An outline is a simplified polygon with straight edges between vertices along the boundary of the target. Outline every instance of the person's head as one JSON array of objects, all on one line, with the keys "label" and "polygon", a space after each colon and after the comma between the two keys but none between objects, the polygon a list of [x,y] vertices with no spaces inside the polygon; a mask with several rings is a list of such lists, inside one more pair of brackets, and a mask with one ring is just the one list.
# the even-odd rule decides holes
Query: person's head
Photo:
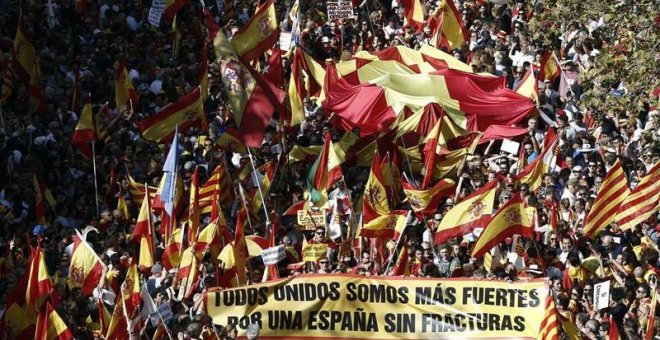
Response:
[{"label": "person's head", "polygon": [[528,121],[528,128],[533,130],[536,129],[537,123],[537,119],[535,118],[530,118]]},{"label": "person's head", "polygon": [[325,236],[325,228],[323,227],[318,227],[315,229],[314,236],[314,241],[318,242],[322,242],[324,240]]},{"label": "person's head", "polygon": [[440,255],[442,259],[446,261],[451,259],[452,249],[449,245],[444,245],[440,250]]},{"label": "person's head", "polygon": [[361,263],[363,264],[367,264],[371,262],[371,255],[369,251],[362,251],[361,256]]},{"label": "person's head", "polygon": [[565,252],[566,252],[570,251],[573,247],[573,241],[569,236],[566,236],[562,237],[560,246],[562,251]]},{"label": "person's head", "polygon": [[248,340],[254,340],[258,339],[260,332],[260,328],[258,324],[254,323],[251,324],[247,326],[246,336]]},{"label": "person's head", "polygon": [[319,269],[321,270],[328,271],[329,269],[329,259],[326,257],[324,257],[319,260]]},{"label": "person's head", "polygon": [[638,300],[641,299],[646,298],[650,296],[650,286],[646,283],[645,282],[640,284],[636,291],[636,297]]},{"label": "person's head", "polygon": [[283,244],[287,247],[292,245],[292,242],[289,236],[287,235],[285,235],[282,239],[282,244]]}]

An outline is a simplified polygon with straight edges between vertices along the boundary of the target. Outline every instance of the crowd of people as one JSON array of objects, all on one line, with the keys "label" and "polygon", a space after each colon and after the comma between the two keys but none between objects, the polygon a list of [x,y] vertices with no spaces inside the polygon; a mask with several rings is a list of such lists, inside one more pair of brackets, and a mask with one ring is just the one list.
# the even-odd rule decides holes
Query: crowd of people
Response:
[{"label": "crowd of people", "polygon": [[[31,249],[39,242],[44,250],[46,266],[61,300],[57,310],[76,338],[103,338],[96,300],[100,299],[111,312],[117,292],[110,282],[121,282],[140,247],[131,237],[139,209],[130,190],[131,181],[159,186],[167,147],[141,138],[136,122],[157,112],[197,86],[202,46],[207,37],[201,2],[189,1],[177,14],[177,32],[167,25],[155,28],[146,21],[150,4],[144,1],[100,0],[88,1],[81,10],[71,1],[3,1],[0,13],[0,67],[2,80],[15,79],[2,88],[2,128],[0,132],[0,216],[2,260],[0,267],[0,304],[4,313],[7,298],[25,272]],[[454,179],[461,183],[456,193],[440,203],[431,216],[410,217],[402,239],[409,248],[409,276],[446,278],[455,276],[508,281],[548,278],[560,317],[574,323],[583,338],[607,340],[615,327],[623,339],[640,339],[660,328],[652,298],[657,288],[659,213],[625,231],[613,223],[591,238],[582,230],[606,175],[618,159],[633,190],[660,159],[658,93],[649,88],[647,105],[619,112],[584,105],[580,100],[591,79],[580,75],[561,90],[558,81],[539,81],[538,113],[520,123],[529,130],[519,142],[525,153],[516,155],[499,150],[498,143],[476,149]],[[344,273],[367,276],[391,275],[397,241],[386,242],[378,252],[370,244],[339,252],[342,242],[349,240],[370,168],[344,167],[344,178],[328,191],[331,198],[348,194],[352,212],[341,218],[342,234],[330,240],[327,225],[307,231],[297,226],[295,216],[283,216],[285,210],[305,198],[306,180],[314,159],[291,162],[285,154],[295,147],[322,146],[326,132],[337,142],[348,132],[337,127],[313,98],[304,98],[305,120],[299,126],[283,126],[275,113],[262,148],[252,149],[256,168],[272,159],[280,160],[271,188],[263,201],[278,225],[275,242],[287,246],[287,258],[278,265],[280,277],[310,273]],[[470,35],[469,41],[447,53],[475,70],[506,78],[508,88],[515,89],[528,69],[538,73],[543,50],[527,28],[540,4],[523,0],[504,2],[457,0],[455,4]],[[324,1],[298,1],[299,47],[322,64],[326,59],[346,60],[359,51],[377,52],[394,45],[418,49],[433,36],[428,26],[418,31],[404,24],[404,8],[393,1],[365,0],[355,4],[355,19],[328,20]],[[501,242],[499,259],[491,264],[470,256],[474,234],[437,244],[433,239],[441,219],[461,200],[491,181],[499,181],[495,206],[506,203],[513,195],[522,195],[526,206],[535,208],[535,239],[517,237]],[[178,135],[183,151],[179,164],[186,198],[195,167],[203,183],[217,164],[226,163],[235,185],[235,200],[223,209],[232,235],[241,203],[237,178],[250,158],[247,153],[216,142],[227,128],[235,127],[217,63],[209,67],[210,92],[204,106],[209,128],[192,127]],[[181,299],[175,269],[166,272],[160,262],[140,272],[156,304],[170,304],[173,316],[166,325],[173,337],[192,339],[234,339],[237,325],[215,325],[200,306],[202,291],[218,285],[218,261],[207,254],[200,263],[201,273],[194,295]],[[590,27],[587,22],[570,21],[556,47],[562,71],[586,75],[610,40],[598,31],[606,26]],[[10,74],[13,44],[19,17],[25,22],[40,63],[46,111],[36,114],[27,89]],[[67,285],[72,238],[77,230],[86,232],[86,239],[108,267],[93,296],[84,296]],[[536,192],[512,180],[522,167],[539,157],[548,130],[557,131],[561,164],[548,170]],[[96,111],[109,101],[108,114],[96,114],[95,163],[73,150],[70,142],[84,102],[90,101]],[[229,38],[254,14],[256,3],[238,0],[229,13],[227,1],[205,2]],[[125,111],[114,107],[114,62],[125,59],[140,100]],[[328,256],[305,264],[300,254],[304,236],[308,242],[330,243]],[[593,303],[594,284],[612,280],[609,308],[599,309]],[[289,14],[294,2],[277,0],[277,16],[283,31],[296,30]],[[268,238],[271,226],[260,212],[246,229],[248,233]],[[260,257],[250,259],[248,284],[261,282],[265,269]],[[158,232],[155,258],[159,260],[168,241]],[[441,1],[421,0],[426,19]],[[419,181],[424,175],[408,171],[405,157],[400,157],[402,172]],[[46,197],[44,218],[38,222],[35,203]],[[290,56],[284,55],[284,89],[288,89]],[[396,209],[412,210],[402,191]],[[627,96],[624,84],[612,90],[611,96]],[[116,208],[120,195],[126,202],[129,215]],[[157,328],[149,323],[141,331],[150,337]],[[255,339],[259,332],[251,325],[248,336]],[[78,102],[71,101],[78,84]],[[257,187],[248,175],[247,187]],[[205,214],[201,228],[211,221]]]}]

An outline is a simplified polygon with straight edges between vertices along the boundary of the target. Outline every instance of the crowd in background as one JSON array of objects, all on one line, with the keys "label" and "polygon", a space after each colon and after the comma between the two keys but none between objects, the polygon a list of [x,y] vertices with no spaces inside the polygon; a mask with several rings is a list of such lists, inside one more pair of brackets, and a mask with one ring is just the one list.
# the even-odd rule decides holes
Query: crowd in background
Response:
[{"label": "crowd in background", "polygon": [[[76,11],[72,1],[0,1],[0,63],[10,60],[19,15],[24,17],[40,63],[47,109],[43,115],[32,112],[26,88],[15,82],[10,95],[1,106],[3,120],[0,135],[0,218],[1,238],[0,307],[25,271],[31,245],[39,239],[46,255],[45,262],[61,299],[59,313],[77,338],[100,338],[96,298],[101,298],[111,311],[115,302],[110,277],[120,281],[139,246],[130,240],[138,210],[129,192],[129,173],[136,182],[159,186],[167,147],[142,139],[136,125],[141,118],[152,115],[197,86],[201,47],[207,36],[200,2],[190,1],[177,15],[179,38],[170,27],[153,27],[146,21],[150,2],[125,0],[90,1],[83,12]],[[558,82],[539,82],[539,114],[526,120],[529,132],[521,142],[525,155],[504,154],[498,147],[478,148],[458,174],[462,184],[456,194],[440,203],[434,215],[421,219],[411,218],[403,238],[409,249],[411,277],[461,277],[514,281],[548,277],[560,316],[575,323],[584,339],[607,339],[614,322],[624,339],[641,339],[657,313],[650,301],[657,284],[659,214],[624,232],[613,223],[592,239],[583,235],[584,223],[608,171],[619,160],[632,190],[659,160],[657,94],[648,89],[646,106],[617,112],[586,106],[580,100],[590,78],[578,76],[561,95]],[[505,77],[509,88],[515,89],[528,69],[538,71],[542,50],[532,40],[528,25],[540,3],[520,0],[503,4],[471,0],[455,2],[471,38],[465,45],[448,52],[477,71]],[[417,31],[403,25],[404,8],[386,0],[365,0],[355,5],[356,19],[328,22],[324,1],[299,2],[299,45],[319,62],[347,60],[357,51],[377,52],[394,45],[418,49],[431,38],[430,28]],[[500,179],[496,206],[521,193],[527,206],[536,207],[536,238],[501,242],[501,262],[486,266],[483,259],[470,257],[471,238],[458,238],[436,245],[433,237],[440,220],[456,203],[488,182]],[[306,120],[298,126],[282,128],[277,112],[266,134],[266,146],[285,143],[282,148],[262,147],[253,150],[257,168],[272,158],[281,161],[265,205],[278,216],[304,196],[310,162],[288,163],[282,150],[323,144],[326,131],[339,141],[344,133],[328,122],[330,114],[309,98],[305,98]],[[296,226],[296,218],[282,216],[275,242],[287,245],[287,257],[279,266],[280,277],[310,272],[364,275],[388,275],[388,255],[394,244],[385,244],[385,256],[377,256],[370,247],[338,256],[337,247],[348,235],[329,241],[326,226],[303,232]],[[193,170],[198,167],[202,183],[218,164],[226,161],[233,179],[250,158],[233,149],[216,146],[214,140],[233,124],[217,65],[210,63],[210,95],[204,106],[209,123],[208,131],[193,127],[178,136],[183,149],[179,168],[187,195]],[[205,255],[197,291],[189,299],[178,299],[175,271],[165,271],[160,263],[141,273],[156,304],[169,303],[175,316],[167,324],[173,335],[191,339],[234,338],[236,325],[214,325],[199,304],[203,290],[217,285],[217,261]],[[108,267],[105,280],[90,298],[66,286],[73,231],[90,227],[86,238]],[[606,40],[589,22],[567,22],[561,40],[560,64],[564,71],[587,75]],[[96,110],[110,101],[109,113],[96,115],[105,134],[95,142],[96,167],[71,147],[71,138],[81,112],[72,106],[72,93],[78,80],[82,102],[90,101]],[[538,157],[548,129],[556,129],[563,165],[550,169],[536,193],[512,180],[522,156],[526,164]],[[141,99],[126,112],[114,108],[114,62],[126,59],[129,75]],[[357,206],[370,170],[350,167],[334,193],[350,192],[350,200]],[[331,242],[329,257],[299,266],[303,235],[314,242]],[[239,0],[229,21],[221,22],[229,39],[249,18],[257,4]],[[34,174],[55,198],[46,208],[46,223],[35,222]],[[598,310],[593,303],[593,285],[612,279],[610,308]],[[277,14],[283,30],[291,31],[290,1],[276,1]],[[258,256],[250,260],[249,284],[261,282],[265,267]],[[232,233],[240,203],[237,198],[224,212]],[[254,220],[248,233],[267,237],[270,225]],[[221,21],[225,2],[208,2],[204,5]],[[128,220],[116,207],[119,193],[125,198],[132,217]],[[290,56],[284,55],[284,89],[288,88]],[[440,1],[422,0],[426,18]],[[159,236],[155,256],[159,259],[167,241]],[[624,84],[611,90],[611,96],[627,96]],[[558,210],[556,228],[550,228],[553,205]],[[524,268],[507,259],[516,256],[524,259]],[[397,208],[411,210],[405,199]],[[143,331],[150,335],[156,327],[148,326]],[[422,174],[407,174],[421,180]]]}]

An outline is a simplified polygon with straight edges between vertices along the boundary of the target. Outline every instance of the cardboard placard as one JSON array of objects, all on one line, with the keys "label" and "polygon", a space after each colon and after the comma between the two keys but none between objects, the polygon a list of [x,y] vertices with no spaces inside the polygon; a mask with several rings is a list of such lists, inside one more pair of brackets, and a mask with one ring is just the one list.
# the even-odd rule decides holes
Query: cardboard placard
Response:
[{"label": "cardboard placard", "polygon": [[317,227],[326,227],[326,210],[297,210],[297,224],[303,227],[304,230],[313,230]]},{"label": "cardboard placard", "polygon": [[153,0],[152,3],[151,7],[148,14],[148,21],[151,25],[155,27],[159,27],[161,18],[165,10],[166,6],[166,1],[164,0]]},{"label": "cardboard placard", "polygon": [[520,143],[507,139],[503,139],[502,144],[500,148],[500,150],[517,156],[520,145]]},{"label": "cardboard placard", "polygon": [[609,307],[610,281],[606,281],[594,285],[594,306],[599,310]]},{"label": "cardboard placard", "polygon": [[328,16],[328,20],[347,19],[354,18],[354,14],[352,2],[349,0],[330,0],[326,2],[327,12]]},{"label": "cardboard placard", "polygon": [[310,261],[315,262],[322,258],[327,256],[328,244],[324,243],[320,243],[310,244],[309,243],[304,245],[302,249],[303,255],[303,261]]}]

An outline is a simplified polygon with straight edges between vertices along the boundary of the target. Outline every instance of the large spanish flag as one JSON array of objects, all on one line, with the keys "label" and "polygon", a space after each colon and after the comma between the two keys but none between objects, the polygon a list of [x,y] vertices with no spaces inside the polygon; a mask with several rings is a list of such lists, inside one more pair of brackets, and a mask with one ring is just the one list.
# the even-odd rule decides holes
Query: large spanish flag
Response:
[{"label": "large spanish flag", "polygon": [[53,288],[53,283],[47,271],[44,258],[44,254],[40,244],[39,243],[33,251],[31,259],[28,268],[27,288],[25,294],[26,309],[27,309],[29,313],[36,313],[40,308],[42,303],[48,298],[52,298],[50,295],[54,293]]},{"label": "large spanish flag", "polygon": [[272,48],[279,39],[280,30],[277,20],[275,5],[273,0],[267,0],[257,8],[253,17],[238,31],[234,35],[232,39],[231,44],[238,55],[245,61],[250,61],[259,58],[268,50]]},{"label": "large spanish flag", "polygon": [[372,220],[379,216],[388,214],[390,211],[387,194],[382,174],[382,162],[377,150],[373,156],[371,169],[369,177],[367,181],[363,195],[363,206],[362,204],[363,220],[364,224],[368,224]]},{"label": "large spanish flag", "polygon": [[477,240],[471,253],[472,257],[478,258],[482,256],[492,248],[507,237],[511,237],[515,234],[530,238],[534,238],[534,232],[529,218],[526,212],[521,195],[514,195],[511,199],[502,206],[498,210],[481,234]]},{"label": "large spanish flag", "polygon": [[359,235],[363,237],[376,238],[387,240],[394,238],[404,230],[407,221],[408,211],[404,210],[395,210],[379,216],[363,224],[359,231]]},{"label": "large spanish flag", "polygon": [[419,0],[400,0],[400,4],[404,7],[404,27],[412,27],[416,29],[416,31],[420,31],[423,29],[425,20],[424,19],[424,10],[422,5]]},{"label": "large spanish flag", "polygon": [[556,164],[557,159],[558,145],[559,141],[556,134],[551,127],[545,135],[543,149],[540,155],[524,168],[515,178],[520,184],[528,184],[530,191],[534,192],[541,187],[543,175],[553,170]]},{"label": "large spanish flag", "polygon": [[498,184],[498,180],[494,180],[473,193],[464,199],[447,212],[440,222],[435,235],[434,244],[444,243],[455,237],[459,237],[465,234],[471,233],[476,228],[486,226],[490,220],[494,207],[494,203]]},{"label": "large spanish flag", "polygon": [[544,52],[541,56],[540,61],[540,69],[538,79],[543,80],[543,81],[548,80],[553,81],[560,75],[561,71],[556,55],[555,55],[554,51],[549,50]]},{"label": "large spanish flag", "polygon": [[469,42],[469,34],[460,14],[455,6],[453,1],[449,0],[443,0],[429,20],[429,25],[432,28],[433,36],[431,43],[436,48],[444,47],[450,50],[459,48],[459,50],[464,43]]},{"label": "large spanish flag", "polygon": [[585,220],[584,229],[585,236],[596,237],[600,231],[616,220],[617,211],[621,205],[630,194],[627,178],[620,161],[618,159],[608,172],[604,178],[592,207]]},{"label": "large spanish flag", "polygon": [[323,86],[325,75],[325,71],[322,65],[315,60],[309,55],[303,51],[301,47],[295,47],[293,54],[293,59],[291,63],[291,69],[288,90],[291,112],[291,120],[290,125],[293,126],[299,124],[305,119],[304,100],[307,97],[316,96],[320,94]]},{"label": "large spanish flag", "polygon": [[204,111],[200,88],[198,87],[186,95],[180,98],[177,102],[169,104],[157,113],[140,121],[138,127],[142,135],[145,139],[162,143],[171,139],[174,131],[178,125],[179,132],[184,132],[189,128],[195,126],[206,127],[206,116]]},{"label": "large spanish flag", "polygon": [[71,140],[72,146],[79,150],[86,158],[91,159],[92,155],[90,145],[94,140],[94,127],[92,115],[92,108],[91,103],[86,103],[83,108],[81,115],[75,129]]},{"label": "large spanish flag", "polygon": [[451,179],[442,179],[439,181],[432,187],[426,190],[417,189],[407,182],[405,178],[401,180],[402,187],[410,205],[414,212],[427,215],[434,213],[440,204],[441,200],[452,195],[455,189],[455,182]]},{"label": "large spanish flag", "polygon": [[129,76],[127,63],[124,61],[115,63],[115,100],[117,108],[127,107],[133,107],[138,105],[139,99],[138,95]]},{"label": "large spanish flag", "polygon": [[97,286],[103,274],[105,265],[87,242],[81,238],[80,234],[77,233],[74,237],[73,242],[73,247],[69,269],[69,285],[72,287],[80,287],[82,296],[88,296],[92,295],[93,291]]},{"label": "large spanish flag", "polygon": [[656,163],[650,171],[643,177],[639,183],[625,199],[618,208],[615,220],[619,227],[624,230],[632,228],[653,215],[660,207],[658,203],[660,200],[660,163]]},{"label": "large spanish flag", "polygon": [[59,340],[66,340],[73,339],[73,335],[67,326],[53,307],[50,301],[46,301],[40,311],[37,319],[36,328],[35,339],[52,340],[56,339]]},{"label": "large spanish flag", "polygon": [[[248,54],[240,58],[209,12],[205,10],[209,35],[212,41],[216,57],[219,62],[223,82],[226,88],[233,117],[243,142],[247,147],[261,147],[266,129],[276,109],[284,110],[281,105],[286,94],[264,79],[262,75],[257,72],[248,65],[244,64],[242,60],[247,59]],[[242,34],[247,38],[242,39],[248,43],[252,41],[247,33],[260,35],[250,30],[245,29]],[[261,41],[252,47],[246,48],[245,53],[249,50],[257,50],[261,48]],[[261,18],[255,22],[270,20],[268,16],[263,18],[263,12]],[[233,42],[240,37],[235,36]],[[264,6],[270,8],[272,4]],[[266,26],[271,24],[265,21]],[[256,38],[259,42],[260,38]]]}]

